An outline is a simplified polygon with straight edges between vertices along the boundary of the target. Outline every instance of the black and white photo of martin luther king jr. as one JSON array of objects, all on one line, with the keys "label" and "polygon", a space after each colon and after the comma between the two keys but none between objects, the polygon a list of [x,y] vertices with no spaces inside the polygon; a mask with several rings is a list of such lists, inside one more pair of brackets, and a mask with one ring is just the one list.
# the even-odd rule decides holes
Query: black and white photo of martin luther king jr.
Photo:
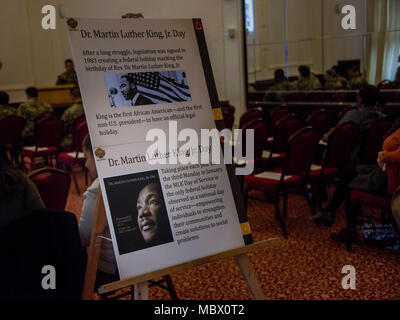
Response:
[{"label": "black and white photo of martin luther king jr.", "polygon": [[155,103],[151,100],[140,94],[138,90],[135,82],[133,77],[129,74],[128,74],[121,76],[120,85],[120,87],[121,93],[125,100],[129,101],[131,106],[142,105],[147,105]]}]

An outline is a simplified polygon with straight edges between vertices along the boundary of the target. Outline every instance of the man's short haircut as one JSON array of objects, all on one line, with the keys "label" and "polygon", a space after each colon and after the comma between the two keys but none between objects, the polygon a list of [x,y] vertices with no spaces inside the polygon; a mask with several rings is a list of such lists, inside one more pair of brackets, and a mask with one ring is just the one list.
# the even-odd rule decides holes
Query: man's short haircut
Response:
[{"label": "man's short haircut", "polygon": [[84,139],[82,143],[83,148],[88,151],[93,155],[92,145],[91,141],[90,136],[91,135],[87,134]]},{"label": "man's short haircut", "polygon": [[9,102],[9,96],[6,92],[2,91],[0,91],[0,105],[7,105]]},{"label": "man's short haircut", "polygon": [[127,79],[127,80],[130,84],[135,83],[133,78],[130,74],[126,74],[122,76],[121,75],[121,79],[123,78]]},{"label": "man's short haircut", "polygon": [[302,65],[303,66],[299,66],[298,70],[301,75],[305,78],[309,77],[310,75],[310,68],[308,66]]},{"label": "man's short haircut", "polygon": [[379,89],[374,86],[370,85],[366,85],[359,90],[359,94],[361,99],[361,103],[365,106],[370,106],[374,107],[380,100],[380,93]]},{"label": "man's short haircut", "polygon": [[27,95],[28,95],[33,98],[34,97],[38,97],[38,90],[34,87],[28,87],[25,91]]},{"label": "man's short haircut", "polygon": [[68,63],[73,63],[72,59],[66,59],[64,63],[66,65]]},{"label": "man's short haircut", "polygon": [[75,87],[70,90],[70,94],[75,98],[81,98],[81,93],[79,87],[75,86],[77,87]]},{"label": "man's short haircut", "polygon": [[275,69],[274,75],[274,79],[277,80],[281,80],[285,79],[284,71],[281,69],[277,69],[276,71]]}]

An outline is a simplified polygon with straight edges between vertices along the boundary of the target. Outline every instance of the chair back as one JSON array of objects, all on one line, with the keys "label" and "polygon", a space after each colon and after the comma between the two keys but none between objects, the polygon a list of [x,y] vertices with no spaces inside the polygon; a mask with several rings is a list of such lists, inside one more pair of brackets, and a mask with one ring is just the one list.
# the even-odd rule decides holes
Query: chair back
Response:
[{"label": "chair back", "polygon": [[255,119],[262,118],[263,116],[263,115],[262,111],[256,108],[251,108],[253,109],[250,109],[243,114],[240,119],[239,126],[241,129],[247,123],[248,123]]},{"label": "chair back", "polygon": [[86,136],[88,133],[88,127],[86,122],[82,122],[76,129],[74,136],[75,139],[74,144],[76,147],[76,151],[78,156],[79,151],[80,152],[82,152],[82,147],[83,141]]},{"label": "chair back", "polygon": [[271,111],[271,122],[273,126],[275,126],[279,120],[280,120],[286,116],[292,114],[292,113],[288,108],[284,106],[279,106],[281,107],[276,108]]},{"label": "chair back", "polygon": [[363,145],[361,152],[361,157],[360,162],[364,164],[372,164],[376,163],[378,152],[382,150],[383,138],[386,132],[390,129],[392,125],[392,121],[386,117],[382,117],[371,122],[368,128]]},{"label": "chair back", "polygon": [[[81,246],[78,223],[74,214],[69,212],[52,211],[43,209],[26,214],[22,218],[0,230],[0,240],[2,253],[5,257],[0,264],[0,281],[1,285],[0,300],[77,300],[81,299],[87,255]],[[45,276],[42,272],[42,268],[47,265],[55,267],[56,285],[54,289],[46,289],[42,287],[42,282]]]},{"label": "chair back", "polygon": [[85,123],[87,122],[86,119],[85,115],[83,115],[75,119],[74,124],[74,128],[77,128],[81,123],[85,122]]},{"label": "chair back", "polygon": [[319,135],[320,137],[324,134],[329,131],[331,124],[331,118],[328,113],[325,109],[321,109],[316,111],[309,115],[309,116],[306,121],[308,125],[312,127]]},{"label": "chair back", "polygon": [[303,123],[293,114],[291,114],[284,117],[278,121],[274,129],[274,138],[272,146],[272,152],[277,153],[285,153],[287,150],[289,138],[296,132],[300,129],[304,127]]},{"label": "chair back", "polygon": [[326,155],[324,161],[324,166],[331,166],[340,168],[344,166],[349,160],[354,147],[357,141],[359,133],[359,127],[355,123],[351,122],[345,122],[339,126],[329,135],[327,148]]},{"label": "chair back", "polygon": [[34,123],[36,126],[36,123],[44,119],[50,118],[53,117],[57,118],[56,114],[52,112],[47,111],[45,112],[44,112],[38,115],[34,118]]},{"label": "chair back", "polygon": [[55,117],[49,117],[38,121],[35,125],[35,129],[36,147],[59,147],[61,142],[64,122],[60,119]]},{"label": "chair back", "polygon": [[286,165],[284,171],[284,175],[299,175],[303,177],[307,177],[311,165],[314,153],[318,144],[319,137],[317,132],[310,127],[306,127],[299,130],[292,135],[289,140],[288,145],[286,161]]},{"label": "chair back", "polygon": [[25,125],[25,120],[21,117],[14,115],[10,115],[0,120],[0,145],[13,145],[17,144],[20,140],[23,129]]},{"label": "chair back", "polygon": [[71,178],[69,174],[63,170],[51,168],[43,168],[34,171],[28,175],[36,186],[47,209],[58,210],[64,210],[68,195],[70,186]]},{"label": "chair back", "polygon": [[255,169],[259,168],[260,161],[261,161],[264,143],[267,138],[267,126],[262,118],[258,118],[245,125],[242,129],[242,155],[245,155],[246,149],[246,131],[252,129],[254,130],[254,164]]}]

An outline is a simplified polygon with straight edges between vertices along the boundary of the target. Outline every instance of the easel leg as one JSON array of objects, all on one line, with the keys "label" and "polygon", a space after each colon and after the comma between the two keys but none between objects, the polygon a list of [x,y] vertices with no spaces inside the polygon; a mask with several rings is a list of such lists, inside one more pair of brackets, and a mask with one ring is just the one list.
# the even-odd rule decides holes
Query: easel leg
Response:
[{"label": "easel leg", "polygon": [[236,263],[237,263],[241,272],[246,282],[251,295],[252,299],[257,300],[265,300],[266,298],[260,285],[258,281],[257,277],[251,264],[248,258],[247,254],[241,254],[235,256]]},{"label": "easel leg", "polygon": [[148,300],[148,283],[147,281],[136,284],[134,287],[134,300]]}]

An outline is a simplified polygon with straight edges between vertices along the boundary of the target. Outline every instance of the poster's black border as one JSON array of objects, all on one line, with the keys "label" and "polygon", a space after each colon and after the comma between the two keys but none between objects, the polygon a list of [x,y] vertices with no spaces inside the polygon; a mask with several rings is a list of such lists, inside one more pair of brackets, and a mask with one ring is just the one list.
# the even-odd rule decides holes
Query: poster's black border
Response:
[{"label": "poster's black border", "polygon": [[[216,87],[209,56],[201,19],[199,18],[193,18],[193,26],[197,41],[199,52],[201,59],[205,78],[210,99],[210,102],[212,109],[221,108]],[[233,194],[233,196],[240,223],[248,223],[248,219],[246,213],[238,179],[235,174],[235,170],[233,166],[229,164],[225,164]],[[224,120],[215,120],[216,128],[220,131],[225,129]],[[253,238],[251,233],[247,235],[243,235],[244,241],[246,245],[253,243]]]}]

